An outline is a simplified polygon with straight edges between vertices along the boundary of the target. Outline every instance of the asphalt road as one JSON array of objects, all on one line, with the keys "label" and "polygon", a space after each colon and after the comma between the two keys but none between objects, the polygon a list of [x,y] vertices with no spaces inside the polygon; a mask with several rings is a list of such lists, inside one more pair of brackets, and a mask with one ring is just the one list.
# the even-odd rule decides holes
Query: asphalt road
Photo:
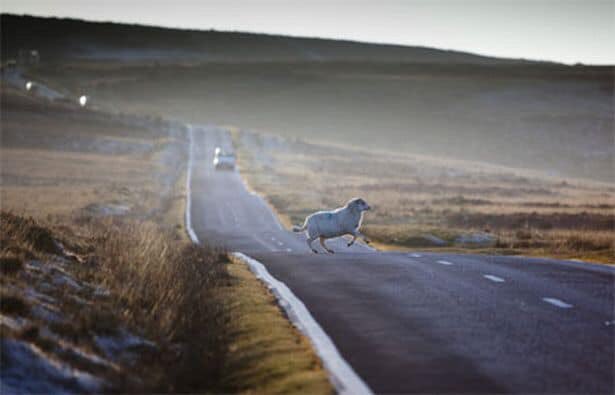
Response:
[{"label": "asphalt road", "polygon": [[337,254],[313,254],[307,249],[304,236],[284,230],[261,198],[247,191],[238,172],[214,171],[211,164],[215,146],[230,147],[230,138],[224,131],[212,128],[195,130],[192,194],[192,222],[199,239],[247,254],[263,263],[274,277],[283,282],[301,299],[321,326],[332,339],[342,355],[375,393],[615,393],[615,327],[614,296],[615,272],[612,268],[574,262],[532,258],[456,254],[375,252],[360,244],[348,249],[343,240],[327,242]]}]

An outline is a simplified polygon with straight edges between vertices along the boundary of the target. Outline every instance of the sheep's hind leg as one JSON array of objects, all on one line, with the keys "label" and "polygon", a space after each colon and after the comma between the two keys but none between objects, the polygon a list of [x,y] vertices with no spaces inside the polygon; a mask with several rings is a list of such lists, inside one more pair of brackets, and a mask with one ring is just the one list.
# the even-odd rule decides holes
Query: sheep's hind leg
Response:
[{"label": "sheep's hind leg", "polygon": [[371,242],[365,235],[358,231],[356,232],[356,236],[357,236],[361,237],[366,244],[370,244]]},{"label": "sheep's hind leg", "polygon": [[314,253],[318,253],[318,251],[313,247],[312,247],[311,243],[317,238],[315,237],[308,237],[306,241],[308,246]]},{"label": "sheep's hind leg", "polygon": [[320,239],[320,243],[323,248],[328,252],[332,254],[334,254],[334,251],[328,248],[325,244],[325,238],[321,236]]}]

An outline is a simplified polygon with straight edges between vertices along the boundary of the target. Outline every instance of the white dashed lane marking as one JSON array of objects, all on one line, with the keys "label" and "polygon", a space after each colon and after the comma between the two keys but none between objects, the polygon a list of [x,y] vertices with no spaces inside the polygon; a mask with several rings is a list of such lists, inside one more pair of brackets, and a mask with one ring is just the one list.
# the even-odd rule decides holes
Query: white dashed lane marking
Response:
[{"label": "white dashed lane marking", "polygon": [[288,252],[292,252],[293,250],[290,248],[286,248],[287,253]]},{"label": "white dashed lane marking", "polygon": [[285,245],[284,244],[283,242],[278,241],[278,245],[281,246]]},{"label": "white dashed lane marking", "polygon": [[495,282],[505,282],[505,280],[499,277],[493,275],[489,275],[487,274],[482,276],[489,280]]},{"label": "white dashed lane marking", "polygon": [[558,307],[561,308],[571,308],[574,306],[572,305],[555,298],[545,297],[543,297],[542,300],[548,303]]},{"label": "white dashed lane marking", "polygon": [[418,258],[422,257],[422,255],[415,253],[409,255],[414,258]]},{"label": "white dashed lane marking", "polygon": [[442,260],[438,260],[437,263],[444,265],[453,265],[453,263],[448,261]]}]

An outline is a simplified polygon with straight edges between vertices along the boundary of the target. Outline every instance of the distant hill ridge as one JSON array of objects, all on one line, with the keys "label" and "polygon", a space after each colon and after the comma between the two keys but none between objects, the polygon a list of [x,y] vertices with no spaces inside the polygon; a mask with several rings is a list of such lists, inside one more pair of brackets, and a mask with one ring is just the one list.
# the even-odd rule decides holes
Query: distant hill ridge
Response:
[{"label": "distant hill ridge", "polygon": [[421,63],[453,63],[487,65],[525,63],[529,61],[518,59],[492,58],[464,52],[443,50],[425,47],[376,44],[317,38],[305,38],[253,33],[188,30],[104,22],[94,22],[72,19],[46,18],[22,15],[0,14],[2,54],[3,59],[15,57],[19,49],[38,49],[43,59],[89,58],[102,60],[108,59],[165,61],[165,59],[222,62],[310,61],[355,61]]}]

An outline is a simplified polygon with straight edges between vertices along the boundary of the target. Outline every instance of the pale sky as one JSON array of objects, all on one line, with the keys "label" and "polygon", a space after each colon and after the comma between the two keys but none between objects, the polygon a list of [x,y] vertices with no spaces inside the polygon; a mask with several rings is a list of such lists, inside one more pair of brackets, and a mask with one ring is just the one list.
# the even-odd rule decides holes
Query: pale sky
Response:
[{"label": "pale sky", "polygon": [[98,21],[112,21],[185,28],[227,30],[355,40],[360,41],[424,46],[459,50],[494,56],[548,60],[568,63],[615,64],[615,0],[327,0],[199,0],[1,0],[1,12],[77,18]]}]

